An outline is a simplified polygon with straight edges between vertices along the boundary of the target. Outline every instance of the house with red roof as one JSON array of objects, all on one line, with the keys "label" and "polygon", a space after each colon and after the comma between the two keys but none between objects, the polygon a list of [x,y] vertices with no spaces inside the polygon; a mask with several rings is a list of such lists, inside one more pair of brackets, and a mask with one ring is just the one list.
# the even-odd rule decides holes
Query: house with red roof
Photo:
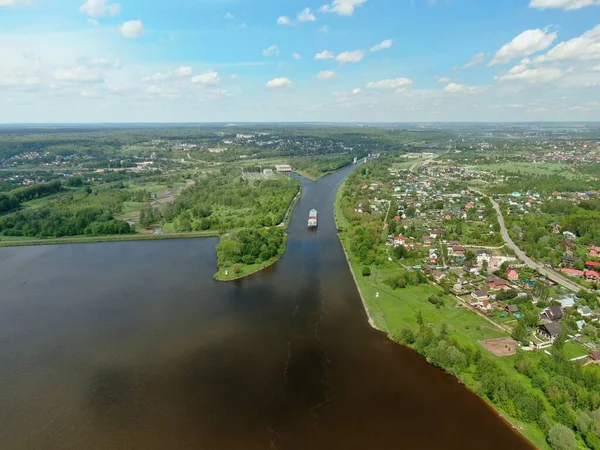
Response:
[{"label": "house with red roof", "polygon": [[401,235],[399,236],[394,237],[394,246],[398,247],[399,246],[404,246],[406,243],[407,238]]},{"label": "house with red roof", "polygon": [[486,277],[486,282],[488,286],[491,290],[498,290],[509,289],[508,285],[507,287],[507,282],[503,279],[493,275],[489,275],[491,276]]},{"label": "house with red roof", "polygon": [[586,270],[584,273],[585,278],[592,280],[596,280],[596,281],[600,280],[600,273],[597,272],[592,270]]},{"label": "house with red roof", "polygon": [[586,261],[586,267],[594,269],[600,269],[600,262],[588,261]]},{"label": "house with red roof", "polygon": [[514,269],[511,268],[508,272],[507,277],[509,281],[517,281],[519,278],[518,272]]},{"label": "house with red roof", "polygon": [[465,256],[466,252],[466,248],[461,246],[455,245],[451,247],[451,252],[450,252],[452,256],[463,257]]},{"label": "house with red roof", "polygon": [[562,268],[561,271],[567,275],[575,277],[582,277],[584,276],[584,272],[580,270],[568,268]]}]

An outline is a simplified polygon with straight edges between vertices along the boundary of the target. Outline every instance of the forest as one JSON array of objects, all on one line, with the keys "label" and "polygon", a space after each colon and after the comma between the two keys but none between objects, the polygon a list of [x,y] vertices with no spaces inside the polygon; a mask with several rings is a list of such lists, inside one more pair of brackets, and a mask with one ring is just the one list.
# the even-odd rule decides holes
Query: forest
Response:
[{"label": "forest", "polygon": [[116,219],[115,215],[121,211],[123,202],[132,195],[120,186],[101,189],[93,189],[88,186],[80,190],[68,193],[44,205],[11,214],[0,219],[0,235],[22,237],[43,238],[86,235],[90,236],[116,234],[129,234],[136,230],[126,222]]},{"label": "forest", "polygon": [[279,227],[265,228],[245,229],[234,232],[222,237],[217,247],[217,253],[218,265],[220,269],[231,267],[235,273],[240,273],[242,269],[242,265],[247,265],[262,264],[274,258],[282,255],[285,250],[285,231]]},{"label": "forest", "polygon": [[236,170],[224,170],[220,173],[200,179],[192,186],[184,190],[175,201],[153,208],[149,206],[141,212],[140,223],[145,226],[154,223],[162,223],[171,224],[176,231],[225,230],[271,226],[277,225],[282,222],[288,207],[300,188],[299,182],[295,178],[279,177],[254,181],[244,181]]}]

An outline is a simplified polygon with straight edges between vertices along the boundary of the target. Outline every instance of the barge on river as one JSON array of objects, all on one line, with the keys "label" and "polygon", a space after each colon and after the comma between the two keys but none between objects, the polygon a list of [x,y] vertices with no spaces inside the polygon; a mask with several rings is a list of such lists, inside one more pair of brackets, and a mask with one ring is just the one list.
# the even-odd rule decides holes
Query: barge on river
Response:
[{"label": "barge on river", "polygon": [[311,229],[316,229],[318,225],[317,214],[317,210],[313,209],[312,209],[309,214],[308,223],[308,228]]}]

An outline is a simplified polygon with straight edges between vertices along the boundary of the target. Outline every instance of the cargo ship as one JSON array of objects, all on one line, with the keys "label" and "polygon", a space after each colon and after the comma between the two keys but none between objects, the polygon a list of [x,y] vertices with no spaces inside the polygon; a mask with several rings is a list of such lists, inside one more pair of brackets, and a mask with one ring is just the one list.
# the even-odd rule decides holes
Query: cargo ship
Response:
[{"label": "cargo ship", "polygon": [[309,214],[308,223],[308,227],[309,229],[313,229],[317,228],[318,223],[317,218],[317,210],[313,209],[312,209]]}]

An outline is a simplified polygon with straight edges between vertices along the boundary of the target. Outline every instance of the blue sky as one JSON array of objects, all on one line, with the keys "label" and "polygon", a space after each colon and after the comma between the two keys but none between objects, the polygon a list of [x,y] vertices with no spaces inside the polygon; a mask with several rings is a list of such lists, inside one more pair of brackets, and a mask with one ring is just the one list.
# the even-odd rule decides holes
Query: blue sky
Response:
[{"label": "blue sky", "polygon": [[3,53],[0,68],[0,123],[42,122],[253,121],[370,121],[378,122],[600,120],[600,0],[180,0],[176,2],[129,0],[0,0],[0,47]]}]

